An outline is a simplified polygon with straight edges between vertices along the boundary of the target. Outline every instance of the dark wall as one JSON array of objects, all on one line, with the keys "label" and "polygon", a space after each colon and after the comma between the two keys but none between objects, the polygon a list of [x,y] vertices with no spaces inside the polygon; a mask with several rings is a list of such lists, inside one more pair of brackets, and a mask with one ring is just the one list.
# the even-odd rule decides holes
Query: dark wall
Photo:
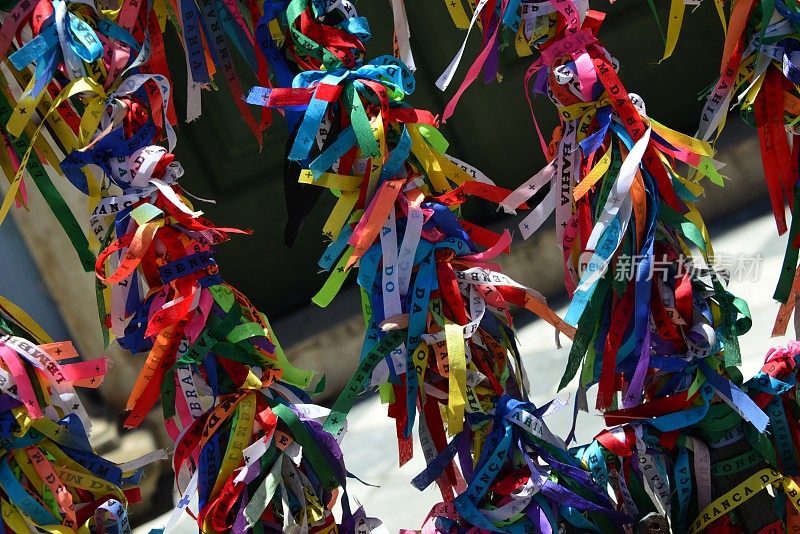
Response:
[{"label": "dark wall", "polygon": [[[220,247],[218,255],[225,278],[245,292],[270,318],[277,318],[307,303],[326,278],[317,272],[316,261],[325,244],[320,230],[333,202],[325,193],[291,250],[283,246],[283,226],[286,215],[283,199],[282,172],[286,139],[286,125],[277,114],[260,154],[256,143],[231,100],[226,87],[220,86],[219,90],[204,94],[202,118],[190,124],[181,123],[176,153],[187,171],[182,183],[192,193],[217,200],[218,205],[197,204],[219,225],[254,229],[254,237],[238,236]],[[608,12],[601,36],[609,51],[621,61],[621,77],[628,91],[638,93],[646,100],[648,115],[686,133],[694,133],[701,106],[696,95],[715,80],[724,35],[711,2],[707,2],[694,13],[687,13],[677,50],[672,58],[659,65],[664,43],[646,1],[630,0],[612,5],[593,1],[594,6]],[[451,143],[449,153],[478,167],[499,184],[513,189],[543,166],[543,161],[523,92],[523,76],[532,58],[518,58],[512,49],[501,54],[502,83],[482,84],[480,77],[463,98],[455,114],[441,130]],[[443,2],[435,0],[406,0],[417,70],[417,92],[407,99],[416,107],[441,112],[479,50],[480,36],[474,32],[459,70],[447,93],[441,93],[433,83],[449,62],[465,34],[454,29]],[[372,56],[390,52],[392,18],[388,0],[372,0],[358,4],[359,12],[368,18],[374,35],[367,48]],[[183,117],[185,86],[182,57],[175,57],[172,67],[179,117]],[[552,104],[541,97],[533,103],[546,138],[556,122]],[[472,213],[483,223],[496,216],[494,210],[478,205]],[[244,93],[256,82],[240,64]],[[666,1],[658,18],[666,20]]]}]

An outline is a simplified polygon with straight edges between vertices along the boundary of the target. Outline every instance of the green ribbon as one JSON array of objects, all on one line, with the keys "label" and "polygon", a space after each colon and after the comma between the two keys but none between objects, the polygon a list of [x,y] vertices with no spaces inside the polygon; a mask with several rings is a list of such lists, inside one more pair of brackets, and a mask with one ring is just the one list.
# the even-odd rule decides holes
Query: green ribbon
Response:
[{"label": "green ribbon", "polygon": [[705,258],[707,258],[707,251],[705,241],[702,233],[698,227],[692,222],[682,215],[674,210],[662,201],[659,204],[659,219],[668,227],[679,229],[682,235],[699,249]]},{"label": "green ribbon", "polygon": [[[792,245],[800,230],[800,217],[792,217],[786,248],[780,273],[779,279],[774,292],[773,299],[785,304],[788,300],[798,261],[798,257],[800,250]],[[800,188],[794,188],[793,213],[799,213],[800,207]]]},{"label": "green ribbon", "polygon": [[598,282],[593,294],[584,312],[579,319],[575,336],[568,358],[567,365],[558,387],[558,391],[562,390],[575,376],[594,336],[597,323],[610,287],[609,272]]},{"label": "green ribbon", "polygon": [[355,403],[357,397],[368,385],[373,371],[379,362],[406,340],[407,330],[392,330],[374,344],[361,361],[345,387],[335,402],[327,419],[324,424],[324,430],[335,435],[340,435],[346,421],[346,416]]},{"label": "green ribbon", "polygon": [[612,144],[611,153],[612,160],[609,168],[602,182],[599,193],[595,198],[595,202],[594,219],[597,220],[599,219],[616,176],[618,176],[622,161],[619,155],[618,149]]},{"label": "green ribbon", "polygon": [[[85,271],[90,272],[94,271],[96,258],[90,249],[87,238],[71,210],[55,187],[35,151],[31,151],[26,170],[32,179],[69,239]],[[19,160],[26,151],[30,143],[28,136],[24,133],[11,141],[11,147]],[[0,123],[6,124],[10,118],[13,110],[4,95],[0,91]]]},{"label": "green ribbon", "polygon": [[[107,286],[97,277],[95,277],[95,289],[99,322],[103,339],[104,348],[108,348],[110,344],[109,329],[108,325],[109,318],[106,314],[106,307],[105,303],[104,290]],[[112,239],[114,226],[112,224],[107,230],[105,235],[101,242],[101,248],[104,249],[108,246]]]},{"label": "green ribbon", "polygon": [[763,463],[764,459],[757,450],[751,450],[738,455],[732,458],[712,464],[711,473],[713,477],[729,476],[746,470],[760,463]]},{"label": "green ribbon", "polygon": [[306,52],[313,57],[321,61],[330,70],[343,67],[343,65],[340,59],[323,46],[301,33],[297,26],[296,21],[306,9],[307,5],[307,0],[292,0],[288,6],[286,12],[287,21],[289,26],[291,35],[297,49],[301,52]]},{"label": "green ribbon", "polygon": [[326,458],[304,424],[290,408],[281,404],[276,403],[271,407],[276,416],[288,426],[294,439],[302,446],[304,457],[309,463],[322,484],[327,490],[332,490],[338,487],[344,487],[346,481],[337,479],[336,475],[330,467]]},{"label": "green ribbon", "polygon": [[363,157],[375,158],[379,158],[381,154],[379,145],[373,134],[372,128],[367,114],[357,90],[357,86],[364,86],[359,82],[354,81],[345,85],[343,91],[343,98],[346,109],[350,109],[350,119],[353,130]]},{"label": "green ribbon", "polygon": [[165,422],[175,416],[176,412],[176,390],[174,376],[174,370],[169,376],[162,380],[160,389],[161,393],[162,412]]}]

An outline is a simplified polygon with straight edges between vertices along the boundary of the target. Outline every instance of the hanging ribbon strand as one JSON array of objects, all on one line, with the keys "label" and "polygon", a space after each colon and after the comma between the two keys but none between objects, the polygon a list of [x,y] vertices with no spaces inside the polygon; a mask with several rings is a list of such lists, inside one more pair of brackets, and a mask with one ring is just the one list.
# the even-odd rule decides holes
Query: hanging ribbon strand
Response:
[{"label": "hanging ribbon strand", "polygon": [[[789,232],[781,273],[773,297],[782,304],[775,321],[773,335],[784,335],[797,301],[797,270],[800,241],[797,237],[799,225],[786,219],[786,205],[792,215],[797,207],[798,155],[797,125],[800,115],[800,38],[800,14],[794,2],[741,0],[732,3],[726,14],[722,2],[714,1],[725,31],[719,75],[709,91],[701,113],[697,137],[715,142],[720,136],[726,124],[727,115],[732,108],[738,107],[742,120],[757,130],[766,185],[779,236]],[[672,3],[665,60],[676,46],[682,18],[682,2],[676,0]]]}]

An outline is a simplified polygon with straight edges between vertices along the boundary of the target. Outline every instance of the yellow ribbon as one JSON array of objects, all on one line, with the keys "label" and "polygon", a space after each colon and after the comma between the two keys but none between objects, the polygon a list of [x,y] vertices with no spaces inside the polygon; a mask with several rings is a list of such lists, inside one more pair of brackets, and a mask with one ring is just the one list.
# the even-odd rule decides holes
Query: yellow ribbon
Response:
[{"label": "yellow ribbon", "polygon": [[609,169],[611,162],[611,152],[609,149],[579,183],[575,185],[573,192],[573,196],[576,202],[577,201],[586,194]]},{"label": "yellow ribbon", "polygon": [[702,511],[689,527],[687,534],[697,534],[714,522],[751,498],[766,487],[779,481],[783,478],[781,474],[772,469],[766,468],[759,471],[712,502]]},{"label": "yellow ribbon", "polygon": [[445,335],[448,357],[448,391],[449,391],[447,408],[448,424],[447,430],[449,435],[455,435],[463,429],[463,423],[466,400],[466,360],[464,340],[462,327],[456,324],[446,323],[445,328]]},{"label": "yellow ribbon", "polygon": [[407,130],[412,142],[411,151],[421,164],[424,170],[435,190],[440,193],[450,190],[449,186],[440,162],[434,153],[419,132],[416,125],[408,125]]},{"label": "yellow ribbon", "polygon": [[461,0],[444,0],[444,3],[448,10],[455,26],[459,29],[468,29],[470,25],[470,19],[465,10]]},{"label": "yellow ribbon", "polygon": [[[236,409],[238,417],[230,437],[217,478],[209,498],[213,499],[218,496],[227,480],[239,465],[243,457],[243,449],[247,447],[250,442],[256,410],[256,400],[255,393],[251,392],[244,397],[238,404]],[[211,517],[207,517],[205,521],[209,521]]]},{"label": "yellow ribbon", "polygon": [[315,179],[311,169],[305,169],[301,171],[298,181],[299,183],[315,185],[331,189],[336,189],[344,191],[357,191],[363,181],[363,177],[359,176],[355,176],[332,173],[322,173]]},{"label": "yellow ribbon", "polygon": [[[53,102],[52,106],[45,114],[43,119],[31,134],[31,143],[21,159],[19,169],[12,180],[8,191],[0,207],[0,224],[5,219],[11,206],[12,201],[16,197],[27,163],[39,137],[41,130],[54,110],[66,100],[80,93],[89,92],[99,95],[89,101],[86,107],[86,111],[81,119],[79,141],[83,142],[95,132],[106,104],[105,97],[105,92],[101,86],[89,78],[83,77],[69,83]],[[53,160],[58,161],[52,154]]]},{"label": "yellow ribbon", "polygon": [[684,0],[671,0],[670,9],[664,54],[659,63],[667,59],[673,54],[680,32],[682,25],[685,8]]},{"label": "yellow ribbon", "polygon": [[47,334],[41,326],[22,309],[6,298],[0,295],[0,307],[12,320],[18,324],[28,332],[34,336],[39,343],[52,343],[53,339]]}]

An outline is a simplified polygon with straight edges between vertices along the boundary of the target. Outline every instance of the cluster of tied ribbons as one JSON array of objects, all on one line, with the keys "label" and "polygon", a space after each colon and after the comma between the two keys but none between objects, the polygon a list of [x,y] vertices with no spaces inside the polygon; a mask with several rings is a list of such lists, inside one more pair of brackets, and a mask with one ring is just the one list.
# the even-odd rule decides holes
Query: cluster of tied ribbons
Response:
[{"label": "cluster of tied ribbons", "polygon": [[[616,61],[596,38],[603,15],[568,1],[545,3],[483,0],[472,4],[472,18],[453,6],[453,22],[469,30],[481,23],[483,47],[444,113],[449,116],[466,89],[483,70],[485,80],[496,80],[499,48],[513,41],[519,55],[541,54],[526,72],[526,94],[544,94],[555,104],[561,119],[550,143],[540,141],[550,163],[500,203],[509,212],[529,201],[533,209],[518,225],[523,237],[528,237],[554,213],[557,243],[563,253],[565,284],[572,299],[564,321],[577,328],[560,388],[566,386],[580,369],[577,409],[586,407],[586,389],[597,384],[596,408],[603,412],[608,427],[590,445],[571,449],[601,488],[612,487],[616,509],[640,521],[653,512],[675,532],[704,530],[755,532],[795,528],[798,523],[797,458],[800,435],[795,422],[799,409],[794,395],[796,343],[770,354],[762,371],[743,384],[737,338],[750,328],[747,305],[726,290],[726,273],[706,267],[714,252],[694,202],[703,192],[703,177],[721,186],[720,166],[707,143],[675,132],[648,117],[642,98],[626,91],[616,72]],[[450,83],[463,54],[463,46],[436,84],[443,89]],[[783,137],[783,107],[767,117],[780,122],[779,134]],[[784,33],[795,33],[782,22]],[[775,5],[782,16],[788,10]]]},{"label": "cluster of tied ribbons", "polygon": [[0,509],[3,531],[24,534],[31,532],[70,533],[120,533],[129,531],[127,505],[141,500],[138,485],[143,466],[151,461],[165,457],[164,451],[156,451],[122,465],[115,464],[95,454],[89,442],[90,419],[74,388],[98,388],[107,372],[106,359],[80,360],[71,342],[53,342],[29,316],[0,296],[0,434]]},{"label": "cluster of tied ribbons", "polygon": [[[199,11],[194,4],[124,2],[118,10],[102,3],[22,0],[5,16],[0,34],[0,53],[7,54],[0,91],[0,109],[7,146],[0,158],[11,187],[0,209],[2,218],[15,202],[22,206],[27,199],[23,177],[28,173],[58,218],[87,270],[96,271],[98,304],[104,335],[132,353],[144,355],[144,365],[129,397],[124,426],[137,427],[160,398],[166,426],[175,443],[172,461],[180,500],[165,529],[169,530],[189,509],[202,532],[328,532],[375,528],[380,525],[356,505],[353,510],[343,490],[348,475],[336,437],[321,427],[329,411],[311,403],[310,396],[325,384],[311,372],[297,369],[287,361],[265,318],[242,293],[224,281],[214,257],[215,247],[241,230],[217,227],[195,210],[177,181],[184,171],[171,153],[176,141],[172,123],[175,119],[161,33],[168,16],[181,32],[189,54],[198,42],[206,75],[232,60],[222,26],[236,35],[244,29],[228,24],[233,3],[204,2],[202,31],[220,32],[200,38]],[[0,478],[0,487],[16,502],[12,484],[22,470],[49,509],[54,497],[20,458],[35,451],[33,433],[52,429],[33,407],[18,408],[10,397],[8,407],[28,434],[9,445],[8,477]],[[90,237],[86,237],[50,179],[60,173],[88,197]],[[70,446],[80,451],[79,462],[89,462],[80,426],[89,420],[65,410]],[[37,400],[30,385],[23,397],[21,381],[34,367],[23,368],[10,343],[3,354],[23,400]],[[48,509],[21,509],[26,519],[44,528],[53,523]],[[73,469],[71,460],[54,446],[41,450],[54,457],[54,469]],[[41,361],[19,352],[42,370],[34,375],[52,372],[49,356]],[[39,402],[57,400],[56,391],[34,390]],[[5,514],[14,508],[2,506],[4,525],[15,529],[16,516]],[[344,512],[337,521],[331,511],[338,499]],[[54,369],[88,370],[88,363]],[[68,496],[56,495],[55,513]],[[81,385],[98,377],[79,375]],[[12,437],[8,424],[3,437]]]},{"label": "cluster of tied ribbons", "polygon": [[[800,190],[797,186],[800,151],[798,123],[800,119],[800,13],[796,2],[774,1],[741,1],[733,3],[728,20],[719,77],[705,103],[699,127],[699,136],[705,139],[718,138],[725,124],[725,117],[730,106],[738,106],[743,120],[758,131],[765,180],[779,234],[790,232],[779,281],[772,298],[783,303],[776,319],[773,335],[784,334],[800,293],[800,273],[797,269],[800,249],[800,220],[793,216],[788,228],[785,209],[787,202],[793,215],[800,205]],[[795,314],[796,325],[799,317]]]},{"label": "cluster of tied ribbons", "polygon": [[[787,224],[785,205],[794,213],[800,204],[800,191],[797,187],[800,144],[797,137],[800,120],[800,11],[796,2],[744,0],[733,2],[727,14],[720,3],[716,4],[723,26],[725,37],[719,75],[708,95],[701,114],[697,137],[704,140],[718,139],[726,123],[727,114],[731,108],[738,107],[742,119],[758,131],[765,180],[779,235],[790,232],[779,280],[773,298],[782,303],[775,322],[773,335],[784,335],[800,292],[800,273],[797,269],[800,250],[800,221]],[[670,56],[676,47],[680,33],[685,5],[676,0],[671,3],[664,60]]]},{"label": "cluster of tied ribbons", "polygon": [[[724,277],[709,269],[684,270],[692,249],[710,255],[705,229],[692,201],[702,192],[697,176],[720,180],[708,146],[648,119],[641,100],[627,93],[615,73],[614,61],[594,37],[602,17],[566,0],[543,3],[480,0],[474,7],[486,44],[458,94],[483,70],[496,77],[498,46],[513,37],[518,51],[541,50],[528,78],[556,102],[563,120],[550,146],[550,164],[516,192],[496,187],[479,171],[451,157],[433,116],[402,102],[415,86],[407,65],[393,57],[364,60],[368,26],[349,1],[231,2],[124,2],[119,6],[23,0],[6,16],[0,35],[0,53],[16,47],[5,66],[0,107],[11,149],[0,157],[12,185],[0,213],[25,200],[25,168],[52,208],[88,268],[97,270],[99,306],[106,333],[129,351],[148,355],[130,399],[127,425],[136,426],[161,397],[167,427],[177,442],[173,462],[181,498],[168,530],[196,495],[198,527],[202,532],[371,530],[378,523],[350,506],[342,489],[347,475],[338,445],[348,410],[362,390],[377,385],[396,423],[401,463],[411,456],[411,429],[416,422],[428,466],[413,482],[420,489],[436,482],[443,496],[423,528],[427,532],[493,531],[628,530],[654,509],[677,531],[743,523],[741,503],[773,494],[778,521],[794,521],[796,453],[795,346],[773,353],[761,374],[742,385],[736,336],[748,330],[745,305],[726,291]],[[278,108],[292,128],[286,171],[290,242],[323,187],[339,197],[323,231],[332,241],[319,262],[331,274],[315,301],[329,303],[356,264],[367,331],[358,369],[331,411],[312,405],[305,391],[316,390],[312,374],[289,365],[262,314],[221,278],[212,253],[236,229],[218,228],[195,211],[177,180],[183,172],[172,156],[174,111],[161,33],[171,20],[183,39],[189,74],[187,118],[199,114],[199,92],[220,69],[250,128],[258,136]],[[557,401],[538,408],[527,401],[527,383],[514,342],[510,306],[528,308],[574,340],[564,384],[583,366],[580,392],[598,383],[598,404],[613,427],[588,446],[571,449],[548,430],[542,419],[562,407]],[[528,236],[554,211],[572,303],[565,323],[547,307],[540,295],[501,274],[495,260],[512,240],[464,220],[459,207],[472,196],[512,209],[534,208],[519,228]],[[87,240],[52,185],[45,161],[88,196],[92,237]],[[251,91],[247,100],[266,109],[258,124],[243,104],[232,52],[236,49],[264,86]],[[394,1],[398,54],[410,58],[400,2]],[[728,446],[753,442],[758,455],[745,457]],[[339,496],[345,511],[338,526],[330,510]],[[677,161],[693,167],[692,179],[677,175]],[[666,264],[663,277],[650,276],[656,260]],[[452,79],[461,52],[440,83]],[[620,277],[625,257],[638,259]],[[719,489],[744,480],[727,495]]]}]

